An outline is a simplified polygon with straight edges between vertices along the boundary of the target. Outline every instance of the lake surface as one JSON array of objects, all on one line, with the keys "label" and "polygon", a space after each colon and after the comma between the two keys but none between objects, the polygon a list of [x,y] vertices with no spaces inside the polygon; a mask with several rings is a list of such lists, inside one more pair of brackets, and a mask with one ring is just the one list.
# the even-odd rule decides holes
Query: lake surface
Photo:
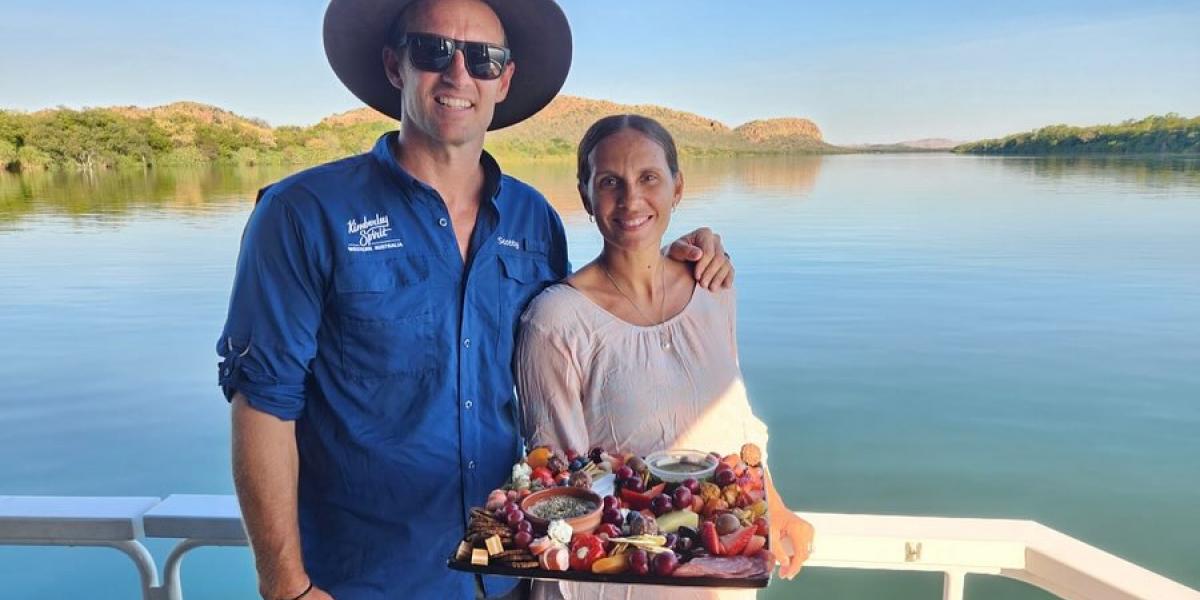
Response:
[{"label": "lake surface", "polygon": [[[1200,584],[1200,161],[1002,159],[940,155],[865,155],[816,158],[751,158],[685,162],[687,192],[671,231],[709,224],[722,234],[738,268],[740,358],[755,409],[770,426],[772,466],[785,498],[799,511],[1031,518],[1189,585]],[[228,410],[216,386],[215,343],[223,323],[238,241],[257,188],[286,174],[279,170],[217,169],[85,176],[0,174],[0,480],[0,494],[117,495],[230,492]],[[137,575],[126,557],[106,549],[0,548],[0,597],[27,599],[80,597],[137,598]],[[762,598],[940,598],[941,575],[810,569],[794,582],[776,582]],[[188,600],[256,597],[250,555],[246,549],[201,549],[188,556],[183,574]],[[543,190],[565,217],[575,265],[591,260],[601,240],[578,205],[569,164],[512,165],[512,172]],[[1049,597],[1023,584],[985,577],[967,580],[970,599],[1039,599]],[[150,547],[161,564],[171,544],[153,543]]]}]

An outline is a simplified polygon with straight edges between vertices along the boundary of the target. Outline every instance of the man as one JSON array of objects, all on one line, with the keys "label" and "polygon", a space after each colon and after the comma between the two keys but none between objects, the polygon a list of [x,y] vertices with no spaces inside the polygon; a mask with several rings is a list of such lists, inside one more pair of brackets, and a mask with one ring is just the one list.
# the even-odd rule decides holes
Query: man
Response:
[{"label": "man", "polygon": [[[569,272],[562,222],[541,194],[506,175],[482,149],[485,131],[516,123],[542,109],[560,89],[570,65],[570,31],[563,13],[552,0],[332,0],[325,17],[325,44],[330,63],[343,82],[366,103],[401,121],[401,131],[383,136],[369,153],[307,170],[264,191],[245,230],[226,327],[219,342],[220,382],[232,403],[234,477],[259,576],[259,592],[265,599],[467,598],[508,593],[514,581],[497,578],[481,582],[446,568],[445,561],[463,531],[470,508],[503,482],[523,450],[516,425],[511,362],[516,321],[531,296]],[[733,273],[715,235],[701,229],[670,250],[679,259],[699,259],[695,269],[702,284],[725,285]]]}]

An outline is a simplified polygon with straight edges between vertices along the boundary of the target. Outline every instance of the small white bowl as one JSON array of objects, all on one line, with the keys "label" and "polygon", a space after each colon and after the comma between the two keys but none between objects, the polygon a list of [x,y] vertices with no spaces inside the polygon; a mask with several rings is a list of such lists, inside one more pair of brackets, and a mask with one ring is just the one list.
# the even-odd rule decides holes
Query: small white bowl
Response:
[{"label": "small white bowl", "polygon": [[702,481],[712,476],[718,464],[719,460],[708,453],[694,450],[668,450],[652,453],[644,459],[651,473],[659,479],[665,482],[679,482],[692,478]]}]

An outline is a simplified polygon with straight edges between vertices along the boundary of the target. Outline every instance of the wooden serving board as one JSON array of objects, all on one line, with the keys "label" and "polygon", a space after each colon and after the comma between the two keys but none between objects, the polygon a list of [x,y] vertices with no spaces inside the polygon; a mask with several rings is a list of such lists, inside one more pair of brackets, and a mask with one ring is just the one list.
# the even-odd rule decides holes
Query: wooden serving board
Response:
[{"label": "wooden serving board", "polygon": [[612,574],[599,574],[577,571],[550,571],[542,569],[523,569],[497,565],[479,566],[452,558],[448,562],[449,568],[459,571],[480,574],[543,580],[561,580],[585,582],[667,586],[681,587],[730,588],[744,589],[749,588],[765,588],[770,580],[768,576],[748,578],[679,577],[652,575],[638,575],[630,573]]}]

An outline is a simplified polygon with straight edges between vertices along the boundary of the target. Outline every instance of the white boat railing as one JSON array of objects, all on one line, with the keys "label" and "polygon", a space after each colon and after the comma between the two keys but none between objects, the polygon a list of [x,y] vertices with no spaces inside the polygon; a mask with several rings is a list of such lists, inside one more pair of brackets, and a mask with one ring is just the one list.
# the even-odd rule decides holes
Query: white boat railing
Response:
[{"label": "white boat railing", "polygon": [[[1068,600],[1200,600],[1200,592],[1037,523],[1024,520],[923,517],[820,513],[802,513],[816,528],[813,553],[806,567],[941,572],[944,576],[943,600],[963,600],[967,575],[994,575],[1020,580]],[[144,600],[182,600],[180,569],[185,553],[203,546],[238,546],[247,544],[234,495],[172,495],[165,499],[151,497],[115,498],[0,496],[0,545],[67,546],[110,546],[127,554],[139,570]],[[180,539],[166,560],[161,583],[155,562],[141,541],[151,538]]]}]

